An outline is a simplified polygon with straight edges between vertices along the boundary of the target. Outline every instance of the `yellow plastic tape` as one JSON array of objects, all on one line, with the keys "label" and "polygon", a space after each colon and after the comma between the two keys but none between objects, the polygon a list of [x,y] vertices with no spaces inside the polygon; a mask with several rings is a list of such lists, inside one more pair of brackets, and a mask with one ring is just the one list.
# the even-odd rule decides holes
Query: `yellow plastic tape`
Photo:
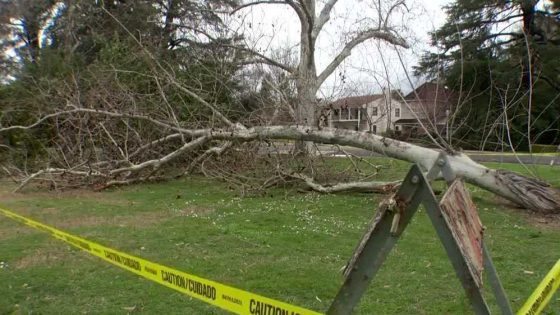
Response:
[{"label": "yellow plastic tape", "polygon": [[517,315],[527,315],[540,314],[552,297],[557,289],[560,287],[560,260],[558,260],[551,270],[544,278],[534,291],[526,302],[518,312]]},{"label": "yellow plastic tape", "polygon": [[193,275],[165,266],[145,260],[70,234],[4,209],[0,208],[0,213],[10,218],[37,229],[48,233],[55,237],[121,268],[129,271],[155,282],[205,302],[237,314],[278,315],[319,315],[319,313],[262,296],[225,285]]}]

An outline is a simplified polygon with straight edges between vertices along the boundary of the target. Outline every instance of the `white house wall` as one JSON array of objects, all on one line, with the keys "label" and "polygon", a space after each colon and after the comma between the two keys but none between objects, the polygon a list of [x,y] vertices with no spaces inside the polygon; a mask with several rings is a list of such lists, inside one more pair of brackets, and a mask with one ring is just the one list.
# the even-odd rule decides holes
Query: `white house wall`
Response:
[{"label": "white house wall", "polygon": [[[379,99],[367,104],[368,114],[369,118],[368,130],[372,130],[370,125],[376,125],[376,130],[378,134],[387,132],[388,129],[393,129],[395,121],[402,118],[403,106],[398,100],[392,99],[389,104],[383,99]],[[400,110],[401,114],[399,117],[395,117],[395,113],[396,109]],[[374,106],[378,108],[377,116],[373,116]]]},{"label": "white house wall", "polygon": [[[376,125],[376,133],[378,134],[387,132],[388,129],[394,129],[396,121],[403,118],[414,118],[406,106],[396,99],[392,99],[390,103],[387,103],[384,98],[381,98],[360,106],[360,109],[367,108],[368,120],[348,120],[343,117],[340,120],[340,115],[335,117],[331,112],[329,119],[329,126],[346,129],[356,130],[357,126],[360,131],[372,131],[372,125]],[[400,112],[399,117],[394,116],[397,108]],[[377,115],[373,115],[375,106],[377,109]],[[343,109],[339,109],[340,112]],[[389,116],[389,110],[391,111]]]}]

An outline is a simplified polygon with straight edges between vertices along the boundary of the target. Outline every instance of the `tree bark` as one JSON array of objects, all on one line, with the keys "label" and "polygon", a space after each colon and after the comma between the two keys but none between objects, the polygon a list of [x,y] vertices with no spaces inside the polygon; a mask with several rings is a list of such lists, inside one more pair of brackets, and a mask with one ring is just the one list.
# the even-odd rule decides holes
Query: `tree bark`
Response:
[{"label": "tree bark", "polygon": [[[316,126],[315,109],[317,105],[316,96],[317,89],[313,86],[314,78],[308,77],[298,81],[297,87],[298,89],[298,104],[296,110],[296,124],[299,126]],[[314,152],[314,147],[312,142],[296,141],[296,145],[295,147],[296,153],[306,155]]]},{"label": "tree bark", "polygon": [[389,182],[368,181],[356,182],[339,183],[331,185],[322,185],[314,181],[311,177],[298,173],[294,173],[286,175],[287,176],[301,180],[306,184],[309,189],[317,192],[331,194],[329,193],[348,192],[386,193],[394,191],[400,186],[401,181]]},{"label": "tree bark", "polygon": [[[296,124],[302,126],[313,126],[315,121],[316,94],[318,89],[317,82],[317,77],[314,52],[316,39],[313,35],[313,30],[315,18],[315,0],[306,0],[301,2],[302,6],[303,15],[301,19],[300,48],[300,58],[297,73],[296,85],[297,91]],[[313,145],[309,142],[297,141],[295,148],[297,154],[307,154],[313,152]]]},{"label": "tree bark", "polygon": [[[438,158],[439,151],[372,134],[348,130],[327,128],[319,129],[306,126],[268,126],[266,127],[256,127],[243,130],[225,131],[199,130],[196,134],[214,139],[249,141],[267,139],[286,139],[308,141],[320,143],[346,145],[373,151],[394,158],[417,164],[426,171],[432,167]],[[509,171],[490,169],[471,160],[466,154],[456,153],[448,156],[449,165],[455,175],[464,179],[468,182],[505,198],[522,207],[545,213],[560,213],[560,191],[546,183]]]}]

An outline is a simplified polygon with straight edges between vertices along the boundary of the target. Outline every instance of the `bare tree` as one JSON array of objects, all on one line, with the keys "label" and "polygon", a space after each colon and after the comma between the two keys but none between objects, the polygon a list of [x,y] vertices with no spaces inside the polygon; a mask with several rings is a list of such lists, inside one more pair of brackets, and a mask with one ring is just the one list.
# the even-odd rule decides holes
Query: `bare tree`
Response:
[{"label": "bare tree", "polygon": [[[296,124],[304,126],[312,126],[316,125],[315,113],[317,105],[317,92],[326,79],[338,68],[345,59],[349,57],[354,49],[363,42],[373,39],[381,40],[390,44],[407,48],[407,42],[394,25],[392,19],[392,15],[402,8],[407,8],[404,0],[384,2],[378,1],[375,7],[377,15],[375,21],[371,21],[364,27],[356,24],[357,28],[348,34],[342,48],[328,64],[324,69],[318,72],[316,66],[317,41],[325,26],[331,18],[332,12],[338,0],[329,0],[324,2],[322,7],[319,11],[317,7],[321,1],[311,0],[285,0],[279,1],[268,0],[264,1],[250,1],[234,9],[232,13],[257,5],[288,5],[297,16],[300,25],[299,46],[299,59],[297,65],[293,67],[253,50],[246,49],[255,57],[250,62],[263,63],[280,68],[289,73],[295,78],[297,87]],[[308,144],[308,148],[303,147],[299,149],[305,151],[309,149]]]}]

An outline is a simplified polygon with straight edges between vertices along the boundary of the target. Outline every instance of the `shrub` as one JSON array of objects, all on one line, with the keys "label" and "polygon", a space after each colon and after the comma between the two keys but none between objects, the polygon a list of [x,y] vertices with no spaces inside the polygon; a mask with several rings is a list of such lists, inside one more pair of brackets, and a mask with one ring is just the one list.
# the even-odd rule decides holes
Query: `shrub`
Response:
[{"label": "shrub", "polygon": [[555,145],[535,144],[533,145],[532,146],[532,152],[535,153],[554,153],[560,151],[559,149],[560,147]]}]

